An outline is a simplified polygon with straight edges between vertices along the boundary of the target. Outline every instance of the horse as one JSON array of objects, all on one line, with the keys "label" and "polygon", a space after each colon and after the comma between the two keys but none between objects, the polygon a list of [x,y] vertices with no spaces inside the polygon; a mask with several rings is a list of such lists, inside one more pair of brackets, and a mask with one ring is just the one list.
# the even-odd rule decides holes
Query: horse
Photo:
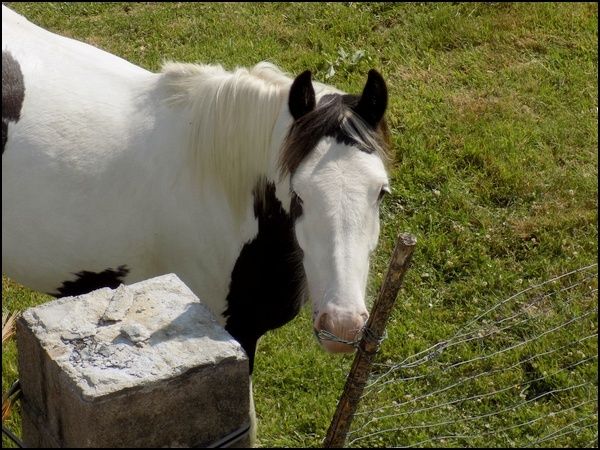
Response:
[{"label": "horse", "polygon": [[[390,139],[384,116],[388,101],[387,85],[379,72],[370,69],[361,95],[348,94],[313,79],[309,69],[292,78],[270,62],[228,71],[219,65],[166,62],[157,74],[90,45],[48,32],[2,5],[2,268],[8,277],[32,289],[56,296],[77,296],[99,288],[131,283],[166,273],[174,273],[189,286],[247,352],[252,372],[258,339],[267,332],[291,321],[310,297],[314,335],[324,350],[334,353],[351,351],[368,317],[365,299],[370,255],[376,247],[380,231],[379,208],[383,196],[391,190],[385,165]],[[326,333],[339,339],[324,339]]]}]

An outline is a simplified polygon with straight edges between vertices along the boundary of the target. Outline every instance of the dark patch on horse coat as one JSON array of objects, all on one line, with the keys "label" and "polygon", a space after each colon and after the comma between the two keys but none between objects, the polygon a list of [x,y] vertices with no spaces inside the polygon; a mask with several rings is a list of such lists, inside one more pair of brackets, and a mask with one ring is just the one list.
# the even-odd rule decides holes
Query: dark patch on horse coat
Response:
[{"label": "dark patch on horse coat", "polygon": [[303,210],[302,201],[300,197],[294,192],[292,192],[292,195],[290,207],[290,215],[293,222],[303,214]]},{"label": "dark patch on horse coat", "polygon": [[20,118],[21,110],[24,98],[25,87],[24,86],[23,76],[19,64],[8,51],[2,51],[2,154],[4,151],[8,133],[8,122],[17,122]]},{"label": "dark patch on horse coat", "polygon": [[[255,352],[258,339],[269,330],[277,328],[292,320],[298,313],[306,298],[306,280],[302,262],[303,254],[296,240],[294,226],[295,217],[302,212],[299,204],[294,207],[295,213],[288,215],[275,195],[275,187],[273,183],[259,183],[254,191],[254,214],[258,221],[258,233],[256,238],[244,245],[232,272],[226,310],[223,315],[227,318],[226,329],[242,346],[250,358],[250,371],[252,372]],[[264,189],[264,194],[259,190]]]},{"label": "dark patch on horse coat", "polygon": [[130,271],[126,265],[121,265],[115,270],[110,268],[98,273],[87,271],[82,271],[75,274],[77,279],[73,281],[63,281],[62,286],[57,289],[57,293],[49,294],[57,297],[76,296],[85,294],[100,288],[107,287],[114,289],[119,286]]}]

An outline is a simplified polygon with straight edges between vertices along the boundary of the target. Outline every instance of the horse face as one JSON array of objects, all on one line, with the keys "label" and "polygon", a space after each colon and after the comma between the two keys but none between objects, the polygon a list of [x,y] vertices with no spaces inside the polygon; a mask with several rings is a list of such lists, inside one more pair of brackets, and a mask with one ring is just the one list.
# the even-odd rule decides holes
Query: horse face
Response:
[{"label": "horse face", "polygon": [[[313,326],[322,347],[331,352],[353,351],[352,346],[340,341],[319,338],[322,332],[327,332],[343,341],[355,341],[368,317],[365,300],[370,254],[375,248],[379,237],[379,205],[383,194],[390,189],[382,157],[384,142],[382,118],[387,104],[387,91],[380,75],[371,70],[362,96],[330,94],[322,97],[317,104],[311,84],[301,80],[306,73],[296,79],[290,93],[290,111],[295,120],[288,137],[286,163],[291,174],[291,187],[297,212],[295,232],[298,243],[304,254],[303,263],[313,307]],[[300,82],[305,91],[298,92]]]},{"label": "horse face", "polygon": [[[296,221],[295,230],[298,243],[304,252],[304,266],[309,290],[313,303],[314,328],[316,332],[326,331],[344,340],[353,341],[369,316],[364,301],[369,265],[369,255],[375,249],[379,235],[379,202],[388,185],[386,173],[381,159],[376,154],[368,154],[348,145],[337,143],[335,138],[328,137],[321,141],[310,156],[301,164],[292,180],[293,190],[302,202],[302,214]],[[321,344],[329,351],[350,351],[352,347],[335,341],[321,340]]]}]

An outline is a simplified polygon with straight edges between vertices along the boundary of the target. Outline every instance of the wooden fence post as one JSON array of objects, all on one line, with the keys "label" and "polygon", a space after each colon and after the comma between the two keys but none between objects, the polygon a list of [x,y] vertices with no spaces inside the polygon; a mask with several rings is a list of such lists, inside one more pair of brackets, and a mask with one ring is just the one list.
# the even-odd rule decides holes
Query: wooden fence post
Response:
[{"label": "wooden fence post", "polygon": [[416,243],[416,239],[412,234],[401,233],[397,239],[394,251],[383,283],[368,320],[343,391],[323,445],[327,448],[340,448],[344,446],[348,432],[370,372],[372,364],[379,347],[388,320],[411,259]]}]

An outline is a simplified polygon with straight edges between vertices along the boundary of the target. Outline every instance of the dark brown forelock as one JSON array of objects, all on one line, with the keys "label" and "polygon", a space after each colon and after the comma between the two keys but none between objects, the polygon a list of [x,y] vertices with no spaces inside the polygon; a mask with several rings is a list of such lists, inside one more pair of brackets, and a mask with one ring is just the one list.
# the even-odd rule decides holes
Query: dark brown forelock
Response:
[{"label": "dark brown forelock", "polygon": [[363,123],[363,129],[369,129],[370,137],[379,144],[371,148],[359,146],[359,149],[368,153],[377,153],[383,161],[387,163],[390,146],[390,132],[384,117],[380,122],[375,130],[368,125],[353,111],[352,106],[357,103],[359,97],[350,95],[329,94],[322,97],[315,109],[296,120],[291,126],[283,144],[279,162],[279,168],[281,176],[295,173],[298,167],[316,146],[321,139],[328,136],[333,137],[339,142],[344,142],[351,145],[356,144],[343,129],[341,124],[344,117],[348,117],[350,111],[349,120]]}]

